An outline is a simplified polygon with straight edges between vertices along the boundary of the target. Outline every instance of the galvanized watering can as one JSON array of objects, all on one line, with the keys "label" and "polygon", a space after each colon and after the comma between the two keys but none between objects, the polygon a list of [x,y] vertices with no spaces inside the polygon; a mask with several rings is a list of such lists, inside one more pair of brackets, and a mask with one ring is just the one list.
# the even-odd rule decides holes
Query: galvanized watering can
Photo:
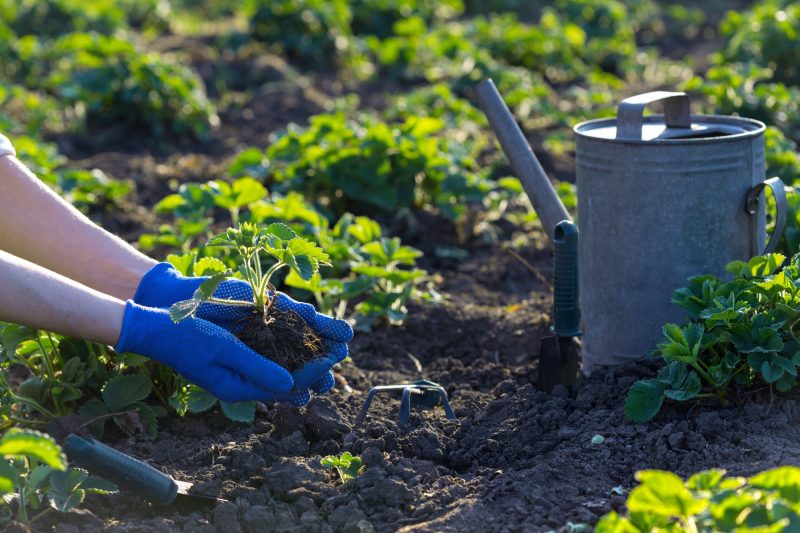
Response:
[{"label": "galvanized watering can", "polygon": [[[711,274],[726,277],[725,265],[732,260],[742,260],[775,250],[785,222],[786,202],[784,186],[780,178],[765,179],[764,124],[752,119],[711,115],[691,115],[687,94],[658,91],[627,98],[619,104],[617,118],[593,120],[575,125],[577,170],[579,246],[579,296],[583,327],[582,357],[584,374],[599,365],[615,365],[642,358],[658,344],[664,323],[684,321],[683,312],[670,303],[672,292],[694,275]],[[560,221],[561,211],[551,206],[536,205],[544,202],[540,195],[530,197],[546,229],[551,230]],[[491,90],[485,83],[478,89],[482,105],[503,144],[498,128],[510,128],[509,123],[492,117]],[[771,188],[777,207],[774,232],[767,243],[764,187]],[[541,166],[515,153],[516,163],[511,162],[518,176]],[[642,116],[647,105],[657,102],[663,103],[664,115]],[[536,171],[532,188],[553,188],[544,173]],[[511,151],[504,145],[504,150],[511,160]]]}]

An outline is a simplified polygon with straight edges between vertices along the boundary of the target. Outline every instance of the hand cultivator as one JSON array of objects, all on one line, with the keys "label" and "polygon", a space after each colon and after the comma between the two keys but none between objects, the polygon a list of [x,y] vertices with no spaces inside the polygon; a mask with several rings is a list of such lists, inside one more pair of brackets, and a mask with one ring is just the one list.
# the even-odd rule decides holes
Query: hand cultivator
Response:
[{"label": "hand cultivator", "polygon": [[426,380],[420,380],[413,383],[378,386],[371,388],[363,407],[355,421],[355,426],[359,427],[363,424],[370,406],[374,398],[378,393],[387,392],[402,391],[399,419],[401,424],[407,424],[410,416],[411,407],[432,408],[442,404],[448,420],[456,418],[449,403],[446,391],[439,384]]}]

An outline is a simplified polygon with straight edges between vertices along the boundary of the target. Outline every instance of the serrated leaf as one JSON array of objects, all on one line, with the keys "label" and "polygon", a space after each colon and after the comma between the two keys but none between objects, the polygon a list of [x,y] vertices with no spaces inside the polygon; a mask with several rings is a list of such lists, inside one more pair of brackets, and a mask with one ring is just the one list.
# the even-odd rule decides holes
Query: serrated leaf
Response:
[{"label": "serrated leaf", "polygon": [[169,309],[169,314],[172,321],[178,323],[190,317],[194,316],[200,306],[204,302],[194,299],[179,301],[172,305]]},{"label": "serrated leaf", "polygon": [[220,401],[220,406],[223,413],[230,420],[243,423],[252,423],[255,417],[255,402],[253,401],[232,403]]},{"label": "serrated leaf", "polygon": [[25,430],[11,427],[0,439],[0,456],[7,456],[16,457],[23,456],[34,459],[57,470],[64,470],[67,465],[66,459],[61,449],[52,437],[43,433],[33,430]]},{"label": "serrated leaf", "polygon": [[48,491],[48,495],[52,507],[57,510],[62,512],[66,512],[78,506],[83,500],[85,496],[85,491],[80,488],[81,483],[88,478],[88,471],[78,468],[70,468],[65,471],[55,471],[50,474],[50,487]]},{"label": "serrated leaf", "polygon": [[676,516],[680,517],[691,516],[703,511],[707,507],[707,503],[701,499],[695,498],[692,494],[684,485],[682,480],[675,474],[671,472],[652,470],[637,471],[636,478],[642,483],[631,491],[627,503],[627,507],[631,513],[642,512],[668,517]]},{"label": "serrated leaf", "polygon": [[748,480],[750,486],[767,490],[775,490],[779,492],[781,497],[791,502],[796,502],[800,501],[800,468],[793,466],[782,466],[777,468],[757,474]]},{"label": "serrated leaf", "polygon": [[318,264],[315,260],[305,256],[295,257],[297,267],[296,271],[302,279],[309,280],[318,272],[319,268]]},{"label": "serrated leaf", "polygon": [[213,275],[209,278],[202,282],[193,295],[192,300],[196,300],[203,302],[211,298],[221,283],[229,277],[230,272],[227,269],[224,271]]},{"label": "serrated leaf", "polygon": [[150,394],[152,390],[152,382],[147,376],[140,374],[131,374],[127,375],[119,375],[112,378],[103,386],[102,395],[103,401],[111,412],[117,412],[130,408],[131,405],[147,398]]},{"label": "serrated leaf", "polygon": [[273,235],[278,238],[284,241],[288,241],[297,237],[297,234],[287,225],[283,223],[273,223],[266,227],[264,231],[269,235]]},{"label": "serrated leaf", "polygon": [[315,243],[302,237],[297,237],[289,241],[287,247],[296,257],[305,256],[315,260],[321,264],[330,265],[330,258],[326,252]]},{"label": "serrated leaf", "polygon": [[196,259],[196,253],[191,253],[181,255],[173,254],[168,255],[166,259],[179,273],[185,276],[190,276],[194,275],[193,265]]},{"label": "serrated leaf", "polygon": [[101,438],[103,437],[105,425],[108,418],[99,418],[110,413],[105,403],[98,398],[92,398],[78,409],[78,413],[84,422],[92,421],[89,425],[89,429],[96,437]]},{"label": "serrated leaf", "polygon": [[54,471],[52,467],[45,465],[39,465],[32,469],[28,476],[28,485],[31,489],[35,490],[39,488],[46,480],[50,473]]},{"label": "serrated leaf", "polygon": [[195,413],[200,413],[206,411],[212,407],[217,403],[217,398],[210,393],[194,385],[189,385],[189,388],[187,397],[188,411]]},{"label": "serrated leaf", "polygon": [[228,272],[227,266],[219,259],[211,257],[204,257],[196,260],[193,271],[196,276],[209,276]]},{"label": "serrated leaf", "polygon": [[659,411],[663,402],[664,397],[664,393],[667,387],[665,383],[657,379],[641,380],[634,383],[629,390],[625,401],[624,412],[627,417],[632,421],[642,423],[651,420]]},{"label": "serrated leaf", "polygon": [[114,483],[97,476],[90,475],[81,483],[81,488],[88,494],[109,494],[118,492],[119,490],[118,486]]}]

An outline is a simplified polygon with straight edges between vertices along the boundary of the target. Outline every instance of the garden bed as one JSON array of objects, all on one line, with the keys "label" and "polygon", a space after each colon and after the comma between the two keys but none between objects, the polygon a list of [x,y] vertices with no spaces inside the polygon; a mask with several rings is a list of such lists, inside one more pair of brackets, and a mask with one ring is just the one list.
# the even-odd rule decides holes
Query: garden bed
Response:
[{"label": "garden bed", "polygon": [[[403,328],[384,327],[357,335],[351,346],[352,363],[343,364],[336,391],[316,398],[304,410],[274,405],[261,410],[252,426],[233,425],[220,414],[168,419],[154,442],[112,439],[111,444],[231,502],[207,508],[156,508],[129,494],[88,498],[84,512],[52,516],[36,524],[37,529],[137,531],[148,530],[227,531],[394,531],[405,527],[424,530],[556,530],[570,523],[593,523],[603,514],[624,504],[624,493],[634,485],[634,472],[646,468],[665,468],[684,476],[709,467],[727,468],[732,474],[745,475],[783,464],[798,464],[800,405],[795,396],[773,403],[768,391],[758,391],[721,407],[717,404],[669,407],[652,424],[631,424],[621,412],[625,393],[634,380],[654,374],[650,363],[597,372],[571,389],[557,387],[550,395],[534,389],[538,343],[549,327],[550,293],[521,263],[495,246],[472,245],[471,257],[459,263],[439,263],[445,303],[417,305]],[[441,410],[413,412],[408,427],[398,423],[398,402],[379,395],[361,428],[352,427],[370,386],[415,380],[425,377],[445,385],[459,420],[447,421]],[[318,464],[322,456],[350,451],[361,456],[367,468],[349,489]],[[549,251],[527,251],[524,257],[548,277]],[[605,437],[601,444],[591,443],[595,434]]]}]

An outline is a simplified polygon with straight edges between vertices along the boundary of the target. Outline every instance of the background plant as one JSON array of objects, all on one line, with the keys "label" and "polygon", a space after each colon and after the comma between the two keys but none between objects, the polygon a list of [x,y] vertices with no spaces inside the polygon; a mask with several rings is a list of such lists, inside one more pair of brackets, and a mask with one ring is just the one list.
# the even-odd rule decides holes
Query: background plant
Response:
[{"label": "background plant", "polygon": [[634,421],[643,422],[651,419],[660,409],[664,398],[681,401],[702,398],[726,399],[735,386],[751,386],[762,382],[784,393],[796,385],[800,362],[800,342],[796,328],[800,319],[800,293],[800,255],[794,256],[787,266],[782,266],[785,259],[780,253],[752,258],[748,263],[736,261],[729,264],[726,269],[735,277],[728,281],[709,275],[690,278],[688,286],[675,291],[672,301],[687,313],[690,322],[683,326],[668,324],[664,326],[664,338],[654,353],[667,363],[654,379],[637,381],[629,390],[625,405],[625,414]]},{"label": "background plant", "polygon": [[635,475],[639,483],[630,493],[627,499],[627,516],[621,516],[613,511],[601,518],[596,527],[597,533],[667,531],[787,531],[800,526],[800,469],[793,466],[784,466],[756,474],[748,478],[727,476],[725,470],[708,470],[692,475],[685,482],[674,473],[655,470],[640,471]]}]

